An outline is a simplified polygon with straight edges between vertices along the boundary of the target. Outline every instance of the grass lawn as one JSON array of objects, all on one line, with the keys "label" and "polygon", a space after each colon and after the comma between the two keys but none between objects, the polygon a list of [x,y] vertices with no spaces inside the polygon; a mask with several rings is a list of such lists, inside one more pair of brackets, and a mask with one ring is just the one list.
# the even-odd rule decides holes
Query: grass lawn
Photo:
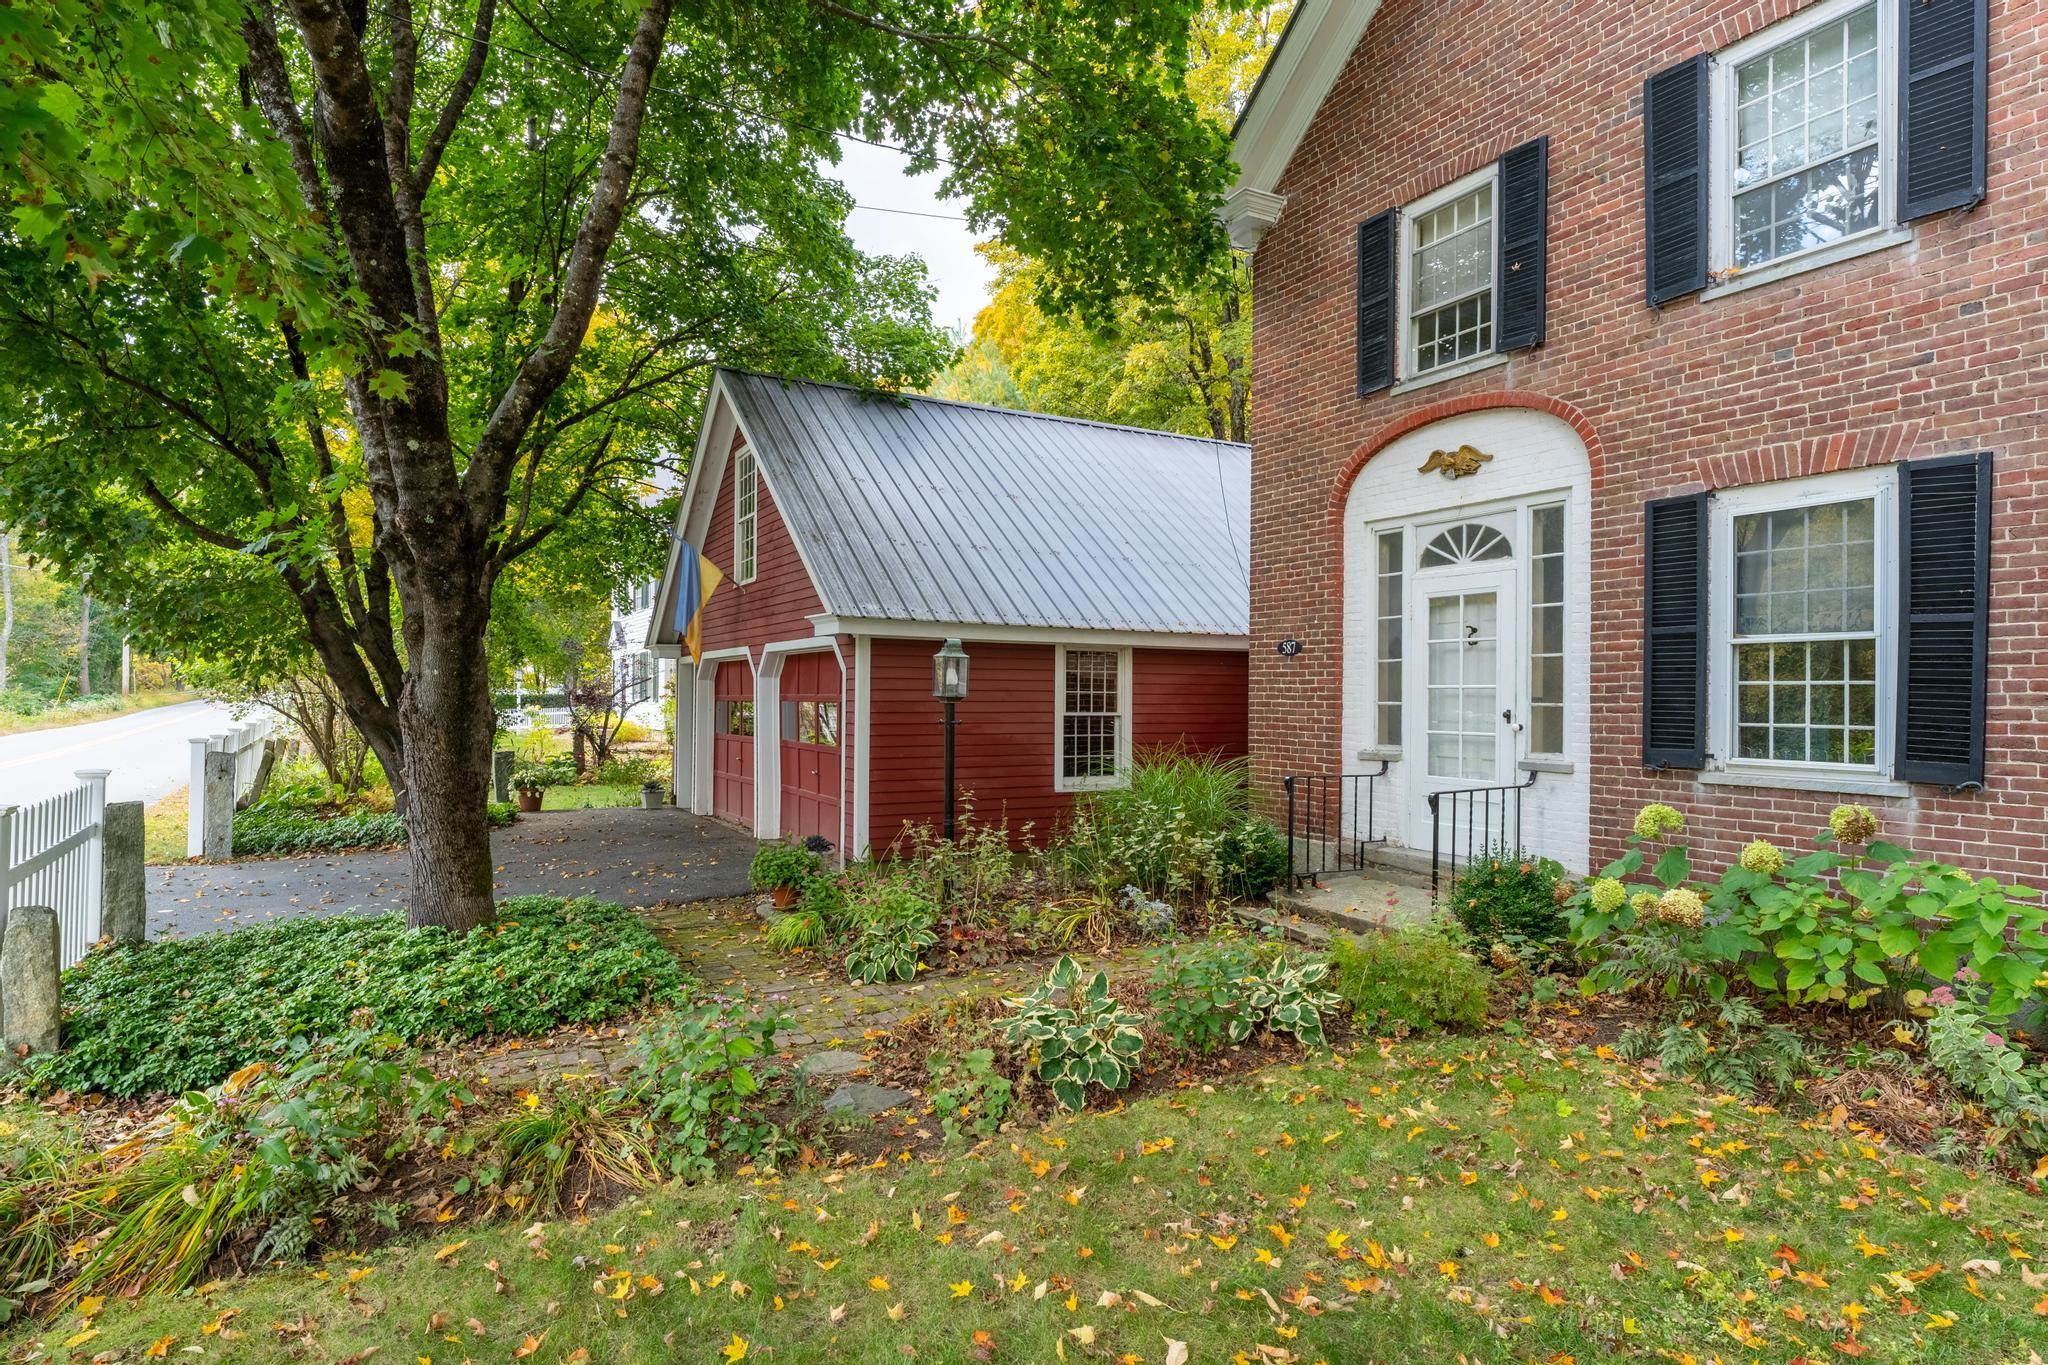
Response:
[{"label": "grass lawn", "polygon": [[113,696],[99,697],[59,704],[33,715],[0,710],[0,736],[68,727],[195,700],[197,694],[181,691],[132,692],[128,697]]},{"label": "grass lawn", "polygon": [[575,810],[596,808],[637,807],[640,803],[640,795],[638,786],[576,785],[548,788],[544,794],[542,806],[543,811]]},{"label": "grass lawn", "polygon": [[75,1313],[0,1346],[45,1340],[58,1356],[203,1348],[205,1359],[537,1360],[1009,1361],[1134,1359],[1142,1362],[1763,1360],[2020,1361],[2048,1340],[2039,1275],[2048,1203],[1998,1180],[1894,1153],[1852,1126],[1756,1111],[1595,1055],[1494,1035],[1424,1040],[1267,1070],[1245,1083],[1183,1089],[935,1157],[867,1143],[876,1160],[731,1178],[630,1202],[581,1221],[514,1221],[207,1288],[173,1300],[108,1301],[89,1323]]},{"label": "grass lawn", "polygon": [[181,863],[186,860],[189,817],[189,789],[182,787],[145,808],[145,862],[149,864]]}]

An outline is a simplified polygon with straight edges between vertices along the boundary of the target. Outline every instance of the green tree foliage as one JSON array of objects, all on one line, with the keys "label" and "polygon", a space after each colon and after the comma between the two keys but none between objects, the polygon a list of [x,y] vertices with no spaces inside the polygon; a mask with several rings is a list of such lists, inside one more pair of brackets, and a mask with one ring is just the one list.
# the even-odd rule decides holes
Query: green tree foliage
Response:
[{"label": "green tree foliage", "polygon": [[[972,339],[932,388],[939,396],[1240,441],[1248,440],[1251,363],[1251,277],[1248,257],[1217,256],[1214,269],[1196,281],[1159,294],[1121,296],[1107,309],[1088,314],[1046,306],[1049,261],[1000,243],[984,247],[998,271],[994,298],[976,319]],[[1267,4],[1251,8],[1213,7],[1201,14],[1191,36],[1188,90],[1213,126],[1225,128],[1243,105],[1284,23],[1288,6]]]},{"label": "green tree foliage", "polygon": [[947,356],[918,263],[855,252],[841,227],[850,200],[823,170],[842,130],[908,147],[913,171],[940,166],[974,222],[1038,263],[1045,305],[1108,316],[1123,299],[1195,287],[1223,251],[1212,212],[1228,176],[1223,130],[1196,113],[1187,52],[1195,0],[1133,6],[1105,0],[648,0],[521,5],[497,0],[20,0],[0,16],[0,161],[12,214],[0,223],[0,510],[43,555],[206,648],[248,659],[314,656],[409,804],[415,921],[469,928],[492,915],[483,804],[491,725],[486,633],[500,590],[550,554],[568,556],[570,577],[648,574],[663,545],[640,495],[655,465],[688,449],[690,419],[714,361],[890,386],[924,383]]},{"label": "green tree foliage", "polygon": [[[81,632],[84,605],[82,588],[30,562],[11,538],[0,553],[8,556],[11,625],[6,631],[4,669],[0,669],[0,710],[33,710],[79,696]],[[122,614],[104,602],[93,601],[87,640],[90,652],[88,673],[95,695],[117,691],[121,680]]]}]

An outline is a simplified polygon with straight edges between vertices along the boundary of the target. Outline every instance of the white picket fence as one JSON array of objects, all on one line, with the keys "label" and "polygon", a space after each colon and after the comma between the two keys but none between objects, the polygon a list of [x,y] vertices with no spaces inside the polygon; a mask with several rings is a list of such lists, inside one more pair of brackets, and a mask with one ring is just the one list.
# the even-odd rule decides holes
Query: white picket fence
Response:
[{"label": "white picket fence", "polygon": [[103,831],[108,770],[78,770],[79,787],[28,805],[0,807],[0,922],[11,909],[29,906],[50,906],[56,911],[60,930],[60,965],[74,965],[101,936]]},{"label": "white picket fence", "polygon": [[188,800],[188,857],[204,857],[204,817],[206,790],[205,760],[208,752],[225,752],[235,755],[235,789],[230,804],[236,804],[249,792],[261,768],[261,760],[272,729],[268,719],[260,715],[225,732],[190,738],[190,780]]}]

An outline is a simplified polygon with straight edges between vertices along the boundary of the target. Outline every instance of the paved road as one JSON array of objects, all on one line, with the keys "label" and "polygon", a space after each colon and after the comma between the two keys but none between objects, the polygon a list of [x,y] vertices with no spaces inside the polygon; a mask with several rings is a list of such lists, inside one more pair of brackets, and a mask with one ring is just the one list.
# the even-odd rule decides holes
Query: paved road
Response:
[{"label": "paved road", "polygon": [[[493,832],[494,884],[499,896],[538,894],[598,897],[635,907],[737,895],[747,890],[749,864],[757,846],[752,837],[716,821],[667,808],[652,812],[634,808],[553,812],[521,816],[513,827]],[[221,864],[178,864],[148,868],[149,936],[154,939],[245,927],[284,918],[404,909],[409,884],[410,862],[404,849],[290,859],[252,859]]]},{"label": "paved road", "polygon": [[236,722],[227,708],[210,702],[194,701],[67,727],[0,736],[0,804],[25,804],[73,787],[78,769],[112,769],[108,784],[108,799],[155,801],[189,784],[191,737],[220,732]]}]

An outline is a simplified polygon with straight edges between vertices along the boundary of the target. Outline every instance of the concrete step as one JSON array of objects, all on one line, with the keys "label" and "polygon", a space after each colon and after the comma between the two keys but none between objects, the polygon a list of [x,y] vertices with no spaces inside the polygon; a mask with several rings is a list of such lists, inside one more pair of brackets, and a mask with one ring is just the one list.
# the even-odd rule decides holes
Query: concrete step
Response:
[{"label": "concrete step", "polygon": [[1272,908],[1279,913],[1345,932],[1368,932],[1420,923],[1427,918],[1433,905],[1428,889],[1368,873],[1329,874],[1321,883],[1307,884],[1295,891],[1277,890],[1269,897]]},{"label": "concrete step", "polygon": [[1289,941],[1311,948],[1320,948],[1329,944],[1333,931],[1319,921],[1304,918],[1297,914],[1276,908],[1246,904],[1235,907],[1236,917],[1253,928],[1272,930]]},{"label": "concrete step", "polygon": [[1428,852],[1382,843],[1328,845],[1299,843],[1296,854],[1299,865],[1313,868],[1321,864],[1329,869],[1320,875],[1325,883],[1349,876],[1362,876],[1396,885],[1429,889],[1431,864]]}]

